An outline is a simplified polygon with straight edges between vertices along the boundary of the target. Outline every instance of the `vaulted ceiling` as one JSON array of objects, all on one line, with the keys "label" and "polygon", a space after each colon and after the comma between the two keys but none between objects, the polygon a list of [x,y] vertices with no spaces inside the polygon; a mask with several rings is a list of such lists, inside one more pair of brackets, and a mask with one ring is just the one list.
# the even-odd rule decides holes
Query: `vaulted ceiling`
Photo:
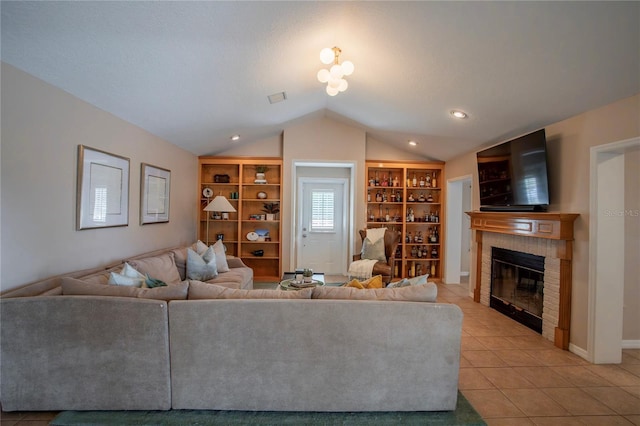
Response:
[{"label": "vaulted ceiling", "polygon": [[[318,112],[362,127],[371,137],[430,158],[444,161],[480,146],[513,137],[640,92],[640,2],[628,2],[136,2],[1,2],[2,60],[181,147],[199,155],[215,155],[235,144],[247,144],[279,134],[291,121]],[[342,59],[356,64],[347,91],[330,98],[316,78],[321,48],[340,46]],[[462,109],[470,115],[465,121],[450,117],[451,109]],[[285,91],[285,100],[271,105],[266,96]],[[242,136],[238,142],[229,141],[234,133]],[[406,144],[411,139],[419,143],[413,149]]]}]

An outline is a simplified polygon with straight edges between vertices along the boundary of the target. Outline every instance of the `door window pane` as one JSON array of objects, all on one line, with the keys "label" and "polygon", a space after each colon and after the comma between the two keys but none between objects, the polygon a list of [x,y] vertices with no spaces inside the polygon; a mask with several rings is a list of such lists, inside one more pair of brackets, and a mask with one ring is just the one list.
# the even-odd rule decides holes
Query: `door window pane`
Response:
[{"label": "door window pane", "polygon": [[312,192],[311,231],[322,232],[334,231],[334,213],[335,195],[333,190],[313,190]]}]

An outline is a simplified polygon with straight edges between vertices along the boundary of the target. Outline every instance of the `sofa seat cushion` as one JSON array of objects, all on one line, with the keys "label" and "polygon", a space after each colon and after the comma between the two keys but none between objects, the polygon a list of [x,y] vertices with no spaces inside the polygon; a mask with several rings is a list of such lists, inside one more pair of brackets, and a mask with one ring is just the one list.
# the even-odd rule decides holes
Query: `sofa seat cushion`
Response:
[{"label": "sofa seat cushion", "polygon": [[183,281],[179,275],[175,260],[174,252],[170,251],[162,254],[140,259],[132,259],[128,260],[128,263],[139,272],[152,278],[158,279],[168,284],[176,284]]},{"label": "sofa seat cushion", "polygon": [[216,284],[224,287],[242,289],[247,287],[251,288],[253,280],[253,269],[246,267],[240,268],[232,268],[227,272],[221,273],[216,277],[205,282],[211,284]]},{"label": "sofa seat cushion", "polygon": [[286,291],[265,289],[255,290],[247,290],[230,288],[193,280],[190,280],[188,299],[280,299],[311,299],[312,289],[310,288],[297,291]]},{"label": "sofa seat cushion", "polygon": [[312,298],[317,299],[338,299],[361,300],[378,300],[401,301],[426,302],[436,302],[437,294],[437,286],[433,283],[427,283],[427,284],[394,288],[359,289],[354,287],[339,287],[325,286],[313,288]]},{"label": "sofa seat cushion", "polygon": [[128,297],[163,300],[167,301],[172,300],[185,300],[187,297],[189,285],[187,281],[166,286],[153,288],[141,288],[126,286],[104,285],[86,282],[81,280],[69,277],[64,277],[61,279],[62,295],[84,295],[105,296]]}]

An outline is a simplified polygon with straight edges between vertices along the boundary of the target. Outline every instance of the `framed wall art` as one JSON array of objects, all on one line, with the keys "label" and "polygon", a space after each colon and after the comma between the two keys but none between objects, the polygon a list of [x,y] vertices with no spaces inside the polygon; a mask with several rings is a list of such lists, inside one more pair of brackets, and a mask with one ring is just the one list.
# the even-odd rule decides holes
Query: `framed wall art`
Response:
[{"label": "framed wall art", "polygon": [[145,224],[169,222],[170,190],[170,170],[168,170],[144,163],[141,163],[141,187],[140,192],[141,196],[140,213],[140,224]]},{"label": "framed wall art", "polygon": [[128,226],[129,172],[129,158],[116,155],[82,145],[78,145],[77,199],[76,225],[78,230],[107,227]]}]

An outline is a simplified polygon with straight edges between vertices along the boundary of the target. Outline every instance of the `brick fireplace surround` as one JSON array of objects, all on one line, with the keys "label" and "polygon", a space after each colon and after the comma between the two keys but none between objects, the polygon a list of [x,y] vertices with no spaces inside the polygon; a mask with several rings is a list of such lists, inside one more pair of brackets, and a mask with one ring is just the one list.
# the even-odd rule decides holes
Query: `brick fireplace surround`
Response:
[{"label": "brick fireplace surround", "polygon": [[567,350],[569,343],[572,273],[573,225],[578,214],[525,212],[475,212],[467,212],[471,219],[471,229],[475,231],[476,254],[476,279],[474,289],[474,301],[489,306],[491,277],[491,247],[497,247],[545,257],[543,314],[542,336],[553,341],[556,347]]}]

